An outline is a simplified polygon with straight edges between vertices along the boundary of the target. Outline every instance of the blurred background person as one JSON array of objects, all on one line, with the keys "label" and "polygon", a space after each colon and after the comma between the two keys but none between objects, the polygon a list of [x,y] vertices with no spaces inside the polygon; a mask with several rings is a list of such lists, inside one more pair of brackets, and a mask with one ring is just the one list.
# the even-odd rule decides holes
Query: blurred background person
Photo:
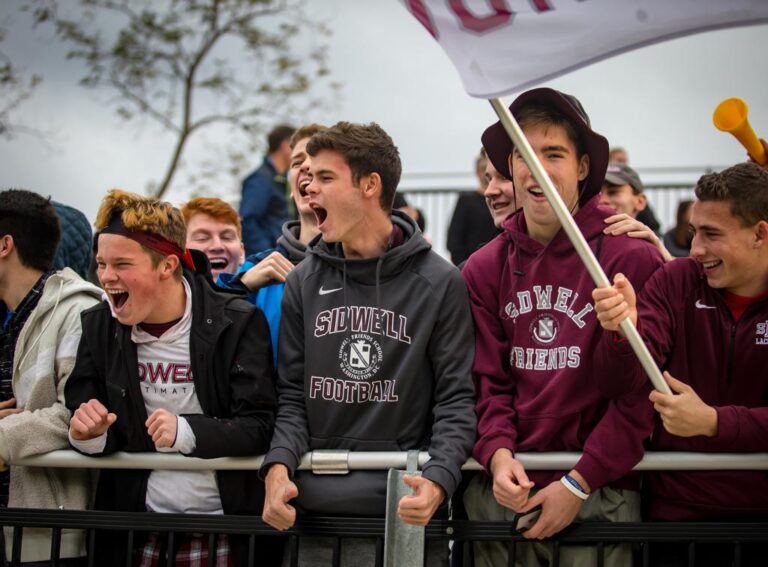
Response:
[{"label": "blurred background person", "polygon": [[624,213],[634,218],[647,207],[647,199],[644,193],[644,187],[637,172],[627,165],[619,162],[611,162],[608,166],[600,197],[601,204],[613,209],[618,213]]},{"label": "blurred background person", "polygon": [[[636,216],[637,219],[651,229],[655,234],[660,235],[660,224],[651,205],[647,204],[645,208],[639,212]],[[609,162],[620,163],[628,166],[629,162],[628,151],[624,148],[620,146],[612,146],[609,152]]]},{"label": "blurred background person", "polygon": [[484,194],[488,183],[485,170],[488,161],[485,152],[482,148],[475,161],[475,172],[479,185],[477,190],[472,192],[463,192],[459,195],[447,233],[447,247],[450,252],[452,262],[456,265],[463,263],[476,249],[490,240],[497,232],[492,218],[488,216]]},{"label": "blurred background person", "polygon": [[629,163],[628,153],[626,149],[620,146],[613,146],[609,151],[609,162],[613,162],[625,164]]},{"label": "blurred background person", "polygon": [[282,124],[275,127],[267,136],[268,154],[258,168],[244,179],[242,186],[242,195],[239,211],[242,222],[245,251],[247,256],[265,249],[274,247],[277,239],[281,234],[282,226],[288,219],[288,191],[286,177],[291,154],[289,141],[295,130],[292,126]]},{"label": "blurred background person", "polygon": [[686,257],[690,255],[692,235],[690,224],[693,200],[683,200],[678,205],[676,217],[676,224],[663,235],[663,243],[672,256],[677,257]]}]

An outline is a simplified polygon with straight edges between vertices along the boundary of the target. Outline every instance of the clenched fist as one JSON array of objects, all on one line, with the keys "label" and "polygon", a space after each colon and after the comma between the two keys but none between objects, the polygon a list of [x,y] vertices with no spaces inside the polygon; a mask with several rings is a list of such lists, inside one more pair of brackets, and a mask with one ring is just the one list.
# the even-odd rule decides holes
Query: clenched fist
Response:
[{"label": "clenched fist", "polygon": [[117,419],[116,414],[109,412],[102,403],[95,399],[92,399],[87,402],[81,404],[79,408],[75,411],[70,421],[70,427],[69,432],[71,437],[76,440],[85,441],[99,437],[104,434]]}]

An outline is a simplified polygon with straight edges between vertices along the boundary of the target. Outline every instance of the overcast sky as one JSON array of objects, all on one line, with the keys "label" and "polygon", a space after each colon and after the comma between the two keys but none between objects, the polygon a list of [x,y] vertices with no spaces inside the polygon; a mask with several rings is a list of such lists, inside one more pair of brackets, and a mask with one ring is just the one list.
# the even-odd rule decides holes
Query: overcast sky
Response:
[{"label": "overcast sky", "polygon": [[[590,114],[594,128],[608,137],[611,143],[628,147],[632,164],[638,168],[688,166],[697,170],[744,160],[744,152],[734,139],[712,128],[711,114],[718,101],[731,96],[742,96],[750,105],[750,121],[764,138],[768,135],[768,79],[765,72],[768,25],[706,33],[672,41],[625,54],[572,73],[546,84],[576,95]],[[332,110],[295,118],[295,124],[314,121],[330,124],[342,119],[360,122],[378,121],[392,136],[402,152],[405,186],[416,185],[414,174],[456,172],[470,173],[482,130],[496,119],[487,102],[466,96],[454,68],[431,37],[396,0],[314,0],[310,3],[311,15],[325,20],[333,31],[330,51],[332,76],[344,86]],[[30,33],[21,26],[14,29],[3,48],[19,62],[44,75],[46,79],[18,116],[30,124],[56,133],[47,144],[22,134],[10,142],[0,140],[0,187],[26,187],[82,209],[92,220],[104,191],[114,186],[142,192],[148,181],[162,177],[173,141],[150,122],[141,128],[121,122],[106,103],[106,95],[84,90],[76,84],[82,69],[63,59],[61,47],[41,33]],[[167,198],[179,204],[188,194],[188,188],[178,182]],[[14,2],[1,2],[0,21],[19,21],[12,11]],[[239,192],[236,181],[218,191],[234,196]],[[198,143],[186,161],[205,158]],[[262,157],[253,155],[254,168]]]}]

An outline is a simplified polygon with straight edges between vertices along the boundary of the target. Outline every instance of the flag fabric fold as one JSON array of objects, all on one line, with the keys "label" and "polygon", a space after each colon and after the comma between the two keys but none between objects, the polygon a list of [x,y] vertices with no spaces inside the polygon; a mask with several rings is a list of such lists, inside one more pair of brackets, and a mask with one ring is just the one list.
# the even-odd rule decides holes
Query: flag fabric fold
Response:
[{"label": "flag fabric fold", "polygon": [[491,98],[513,93],[597,61],[644,46],[674,38],[715,29],[768,23],[768,0],[401,0],[408,10],[434,37],[449,57],[461,76],[466,91],[473,97]]}]

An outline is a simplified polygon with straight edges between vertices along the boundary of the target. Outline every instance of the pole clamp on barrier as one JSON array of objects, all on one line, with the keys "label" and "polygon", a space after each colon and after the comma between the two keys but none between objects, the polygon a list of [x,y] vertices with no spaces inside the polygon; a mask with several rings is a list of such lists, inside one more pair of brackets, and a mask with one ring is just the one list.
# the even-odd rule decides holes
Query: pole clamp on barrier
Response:
[{"label": "pole clamp on barrier", "polygon": [[311,469],[314,474],[337,475],[349,474],[349,450],[313,450],[311,460]]}]

